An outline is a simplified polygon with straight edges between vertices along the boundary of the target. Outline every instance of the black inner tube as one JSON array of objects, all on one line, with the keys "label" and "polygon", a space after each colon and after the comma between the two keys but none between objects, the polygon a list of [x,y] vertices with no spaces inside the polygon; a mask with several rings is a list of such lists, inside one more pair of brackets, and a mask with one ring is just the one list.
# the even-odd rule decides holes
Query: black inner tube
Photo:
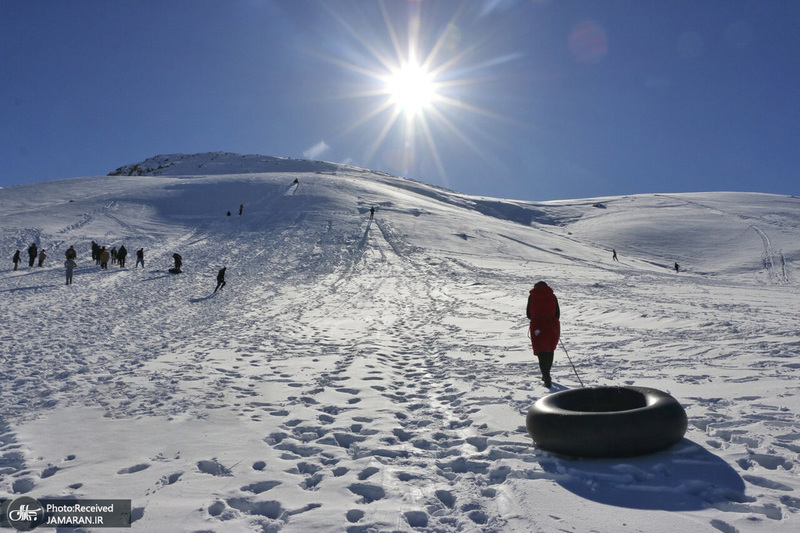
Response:
[{"label": "black inner tube", "polygon": [[552,452],[581,457],[625,457],[651,453],[665,449],[681,440],[687,428],[687,419],[685,411],[678,401],[667,393],[652,388],[631,386],[627,387],[602,387],[586,388],[557,392],[539,399],[529,410],[526,421],[527,430],[538,447]]}]

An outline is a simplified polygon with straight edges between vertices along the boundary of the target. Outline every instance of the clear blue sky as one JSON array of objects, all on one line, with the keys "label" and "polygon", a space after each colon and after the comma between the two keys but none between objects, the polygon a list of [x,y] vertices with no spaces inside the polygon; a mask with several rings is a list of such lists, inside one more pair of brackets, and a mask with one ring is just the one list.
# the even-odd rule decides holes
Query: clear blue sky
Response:
[{"label": "clear blue sky", "polygon": [[[0,186],[102,174],[157,154],[225,151],[346,162],[470,193],[528,200],[562,199],[638,193],[731,190],[800,194],[800,0],[384,0],[0,0]],[[383,78],[413,54],[430,72],[434,100],[416,114],[397,113]]]}]

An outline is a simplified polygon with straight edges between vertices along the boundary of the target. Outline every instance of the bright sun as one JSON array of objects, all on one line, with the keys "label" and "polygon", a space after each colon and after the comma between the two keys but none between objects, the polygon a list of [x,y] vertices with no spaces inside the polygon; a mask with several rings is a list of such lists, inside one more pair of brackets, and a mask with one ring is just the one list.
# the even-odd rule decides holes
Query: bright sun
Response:
[{"label": "bright sun", "polygon": [[436,98],[436,87],[432,75],[419,65],[409,63],[391,73],[386,82],[386,90],[393,104],[408,117],[412,117],[429,108]]},{"label": "bright sun", "polygon": [[[430,4],[421,1],[395,2],[380,0],[362,4],[377,7],[377,11],[369,9],[364,12],[363,27],[332,9],[328,11],[360,48],[344,40],[343,45],[347,58],[338,54],[329,57],[330,62],[343,67],[358,75],[352,82],[352,90],[342,95],[348,98],[370,98],[370,104],[341,132],[342,136],[365,125],[364,153],[360,158],[366,165],[379,155],[382,166],[406,177],[424,168],[426,172],[437,172],[446,184],[447,176],[437,145],[438,140],[458,139],[473,152],[489,163],[495,160],[468,133],[473,132],[484,135],[467,119],[471,116],[502,120],[506,118],[470,103],[472,95],[478,92],[470,86],[494,79],[488,76],[490,69],[522,56],[513,52],[497,58],[486,54],[491,52],[483,46],[483,37],[476,43],[467,42],[459,26],[460,20],[470,2],[462,2],[447,24],[427,28],[422,6]],[[381,18],[385,27],[372,23],[377,21]]]}]

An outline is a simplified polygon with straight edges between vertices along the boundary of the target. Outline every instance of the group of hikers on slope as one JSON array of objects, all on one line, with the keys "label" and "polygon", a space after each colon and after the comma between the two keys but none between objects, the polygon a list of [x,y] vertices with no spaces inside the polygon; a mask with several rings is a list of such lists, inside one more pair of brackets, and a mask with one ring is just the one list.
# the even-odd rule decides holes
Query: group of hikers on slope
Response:
[{"label": "group of hikers on slope", "polygon": [[[108,269],[109,258],[112,264],[119,264],[120,268],[125,268],[125,265],[128,252],[123,244],[118,250],[115,246],[111,250],[107,250],[105,246],[101,246],[92,240],[92,260],[103,269]],[[142,247],[136,252],[137,258],[135,268],[141,265],[144,269],[144,252]]]},{"label": "group of hikers on slope", "polygon": [[[101,246],[92,240],[92,260],[103,269],[107,269],[110,260],[113,264],[119,264],[120,268],[125,268],[127,254],[127,250],[123,244],[118,250],[115,246],[109,251],[106,246]],[[73,284],[74,271],[77,266],[77,252],[72,244],[65,252],[65,265],[66,285]],[[42,268],[46,255],[44,249],[39,250],[36,244],[32,243],[28,250],[30,259],[29,266],[33,267],[37,257],[39,261],[38,266]],[[181,254],[173,253],[174,268],[169,269],[170,273],[182,273],[182,259]],[[214,292],[223,288],[226,284],[225,278],[226,266],[217,273],[217,284]],[[141,266],[144,270],[144,248],[139,248],[136,253],[137,258],[135,268]],[[13,257],[14,271],[18,270],[18,266],[21,261],[21,251],[17,249]]]},{"label": "group of hikers on slope", "polygon": [[[104,246],[99,245],[94,241],[92,241],[92,260],[103,269],[107,269],[110,260],[113,264],[119,264],[120,268],[125,268],[126,259],[128,252],[123,244],[118,250],[115,246],[110,251]],[[73,280],[74,271],[77,266],[77,252],[72,244],[65,252],[65,260],[64,264],[66,276],[66,285],[71,285]],[[28,249],[29,261],[29,266],[33,268],[36,258],[38,257],[38,266],[43,268],[45,259],[47,257],[44,249],[38,250],[36,243],[32,243]],[[141,247],[136,253],[137,258],[135,268],[140,265],[144,270],[144,251]],[[17,249],[12,258],[14,266],[13,271],[18,270],[18,266],[21,261],[21,251]]]},{"label": "group of hikers on slope", "polygon": [[[34,267],[34,266],[38,258],[38,267],[44,267],[44,262],[47,256],[44,248],[38,249],[36,244],[33,242],[27,251],[29,258],[29,267]],[[12,258],[14,266],[13,270],[15,271],[18,269],[18,265],[22,262],[20,250],[16,250]]]},{"label": "group of hikers on slope", "polygon": [[[127,250],[123,244],[118,250],[115,246],[109,251],[107,247],[98,245],[95,241],[92,241],[92,260],[103,269],[107,269],[109,260],[114,264],[119,264],[120,268],[124,268],[127,255]],[[77,252],[72,244],[65,252],[65,260],[64,264],[66,277],[66,285],[73,284],[74,271],[77,266]],[[46,257],[43,248],[40,252],[34,242],[28,249],[30,260],[29,266],[33,267],[37,256],[39,260],[38,266],[42,267]],[[174,268],[169,269],[169,273],[182,273],[182,258],[179,253],[173,254]],[[226,267],[223,267],[217,274],[217,283],[214,293],[226,285],[225,277]],[[140,248],[136,253],[137,258],[135,268],[141,266],[144,270],[144,249]],[[18,270],[18,266],[21,261],[21,251],[17,249],[12,259],[14,266],[13,270]]]}]

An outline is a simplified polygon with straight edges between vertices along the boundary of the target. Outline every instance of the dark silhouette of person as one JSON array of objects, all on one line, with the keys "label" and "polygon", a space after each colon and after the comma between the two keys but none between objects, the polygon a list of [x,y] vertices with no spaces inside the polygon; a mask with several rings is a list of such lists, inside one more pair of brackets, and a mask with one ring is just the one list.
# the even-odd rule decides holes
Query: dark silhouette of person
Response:
[{"label": "dark silhouette of person", "polygon": [[226,285],[225,276],[226,271],[226,267],[224,267],[218,272],[217,277],[217,283],[216,287],[214,290],[215,294],[216,293],[218,289],[222,289]]},{"label": "dark silhouette of person", "polygon": [[120,268],[124,268],[125,266],[125,262],[127,255],[127,250],[123,244],[119,249],[117,253],[117,260],[120,266]]},{"label": "dark silhouette of person", "polygon": [[38,257],[38,265],[39,267],[43,267],[44,262],[47,256],[44,249],[42,249],[39,254]]},{"label": "dark silhouette of person", "polygon": [[18,269],[18,265],[21,261],[20,252],[20,250],[16,250],[16,251],[12,259],[14,266],[13,270],[15,271]]},{"label": "dark silhouette of person", "polygon": [[243,204],[240,204],[239,209],[239,215],[241,216],[243,212],[243,206],[244,208]]},{"label": "dark silhouette of person", "polygon": [[374,206],[371,206],[370,211],[370,220],[372,220],[374,216],[375,210]]},{"label": "dark silhouette of person", "polygon": [[674,264],[674,268],[677,274],[678,271],[679,273],[680,267],[679,265],[676,261]]},{"label": "dark silhouette of person", "polygon": [[144,261],[144,253],[143,248],[140,248],[136,253],[137,258],[135,268],[139,266],[140,263],[143,269],[145,268]]},{"label": "dark silhouette of person", "polygon": [[29,260],[29,267],[33,267],[36,260],[38,256],[38,251],[37,247],[35,243],[32,243],[30,247],[28,248]]},{"label": "dark silhouette of person", "polygon": [[182,262],[182,258],[180,254],[176,253],[173,254],[174,264],[174,269],[176,273],[180,273],[181,272]]},{"label": "dark silhouette of person", "polygon": [[74,248],[75,247],[71,245],[65,252],[65,258],[74,260],[77,258],[77,254]]},{"label": "dark silhouette of person", "polygon": [[612,249],[612,260],[614,261],[618,261],[617,254],[615,249]]}]

